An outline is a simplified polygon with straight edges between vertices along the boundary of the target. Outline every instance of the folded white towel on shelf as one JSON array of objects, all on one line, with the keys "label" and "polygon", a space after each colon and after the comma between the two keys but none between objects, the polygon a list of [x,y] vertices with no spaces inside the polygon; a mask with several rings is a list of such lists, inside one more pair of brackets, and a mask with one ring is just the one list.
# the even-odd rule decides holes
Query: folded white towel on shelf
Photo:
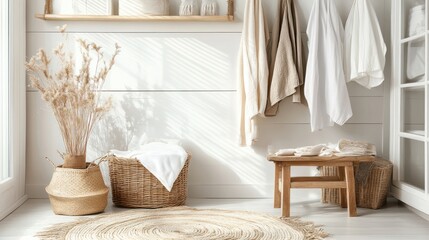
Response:
[{"label": "folded white towel on shelf", "polygon": [[293,155],[301,157],[302,156],[315,156],[328,157],[335,156],[353,156],[372,155],[376,155],[376,148],[374,144],[369,143],[361,141],[350,140],[346,139],[342,139],[336,144],[329,143],[327,144],[320,144],[312,146],[307,146],[294,149],[280,149],[274,154],[277,156],[291,156]]},{"label": "folded white towel on shelf", "polygon": [[295,156],[317,156],[319,155],[321,151],[325,146],[324,144],[320,144],[318,145],[312,146],[308,146],[302,147],[295,149]]},{"label": "folded white towel on shelf", "polygon": [[280,149],[274,154],[277,156],[293,156],[295,154],[296,150],[294,149]]},{"label": "folded white towel on shelf", "polygon": [[334,155],[339,152],[337,149],[337,144],[328,143],[328,145],[327,143],[323,149],[322,147],[321,153],[320,151],[319,156],[324,157],[329,157]]},{"label": "folded white towel on shelf", "polygon": [[187,152],[180,146],[175,144],[169,144],[158,142],[151,142],[153,143],[146,144],[142,146],[138,149],[131,151],[125,151],[111,150],[110,153],[118,157],[129,158],[137,159],[140,163],[160,181],[165,187],[170,192],[174,183],[181,171],[185,163],[188,156]]},{"label": "folded white towel on shelf", "polygon": [[350,156],[369,155],[376,155],[376,148],[374,144],[366,143],[368,142],[350,140],[346,139],[341,139],[338,143],[338,153],[335,153],[335,155],[340,156]]}]

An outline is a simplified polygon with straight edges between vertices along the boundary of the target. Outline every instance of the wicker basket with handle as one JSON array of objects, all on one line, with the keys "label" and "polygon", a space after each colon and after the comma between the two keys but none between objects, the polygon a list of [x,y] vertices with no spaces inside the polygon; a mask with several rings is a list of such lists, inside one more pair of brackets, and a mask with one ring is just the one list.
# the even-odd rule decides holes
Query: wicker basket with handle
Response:
[{"label": "wicker basket with handle", "polygon": [[108,189],[104,183],[103,178],[98,165],[90,164],[87,163],[87,169],[80,169],[62,168],[62,166],[57,166],[51,180],[45,191],[48,193],[52,208],[55,214],[77,216],[103,212],[107,205],[108,193]]},{"label": "wicker basket with handle", "polygon": [[[386,200],[390,187],[392,175],[393,165],[387,160],[378,158],[374,161],[374,165],[372,169],[369,174],[366,184],[360,183],[356,183],[356,198],[357,206],[360,207],[374,209],[379,209],[385,204]],[[322,189],[322,202],[327,203],[340,204],[340,194],[339,189]],[[325,166],[320,169],[321,176],[337,176],[338,172],[337,167]]]},{"label": "wicker basket with handle", "polygon": [[114,156],[110,156],[108,160],[113,202],[116,206],[125,207],[156,208],[168,207],[184,205],[187,197],[187,179],[189,162],[192,156],[188,153],[188,157],[183,168],[176,180],[170,192],[164,187],[160,181],[141,164],[138,160],[118,157]]}]

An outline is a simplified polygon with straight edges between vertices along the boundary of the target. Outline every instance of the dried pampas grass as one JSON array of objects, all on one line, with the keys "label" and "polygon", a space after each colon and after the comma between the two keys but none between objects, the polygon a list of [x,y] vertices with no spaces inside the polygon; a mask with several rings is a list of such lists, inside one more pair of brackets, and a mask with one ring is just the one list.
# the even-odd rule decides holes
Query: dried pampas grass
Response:
[{"label": "dried pampas grass", "polygon": [[89,136],[95,124],[111,107],[111,99],[103,100],[100,99],[100,92],[108,74],[115,63],[115,59],[120,51],[120,46],[115,43],[115,51],[110,59],[105,59],[101,46],[95,43],[80,39],[77,40],[79,47],[82,59],[81,63],[77,64],[73,52],[66,52],[64,43],[68,37],[65,31],[66,26],[59,28],[60,32],[64,34],[65,40],[61,43],[53,50],[53,54],[59,61],[59,68],[54,70],[50,69],[51,65],[51,60],[44,49],[40,49],[35,56],[31,57],[26,64],[29,75],[31,86],[37,89],[41,94],[43,99],[51,106],[61,131],[67,154],[77,156],[86,155],[86,149]]}]

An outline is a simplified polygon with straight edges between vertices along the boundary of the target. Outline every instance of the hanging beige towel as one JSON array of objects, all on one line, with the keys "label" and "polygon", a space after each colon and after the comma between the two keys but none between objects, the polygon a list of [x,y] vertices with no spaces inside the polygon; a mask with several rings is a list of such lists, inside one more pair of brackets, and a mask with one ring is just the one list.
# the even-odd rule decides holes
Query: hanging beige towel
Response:
[{"label": "hanging beige towel", "polygon": [[301,33],[299,27],[299,21],[294,0],[279,0],[278,10],[276,15],[271,40],[269,61],[270,67],[269,90],[269,96],[265,113],[266,116],[274,116],[277,114],[279,102],[285,98],[292,95],[293,97],[292,101],[301,103],[301,87],[304,82],[304,70],[302,49]]},{"label": "hanging beige towel", "polygon": [[260,0],[247,0],[244,14],[241,44],[239,54],[239,70],[238,68],[239,79],[238,94],[240,102],[240,145],[251,145],[253,141],[257,140],[256,117],[259,115],[264,115],[266,105],[268,88],[268,76],[269,72],[267,58],[267,53],[268,31],[263,13],[262,5]]}]

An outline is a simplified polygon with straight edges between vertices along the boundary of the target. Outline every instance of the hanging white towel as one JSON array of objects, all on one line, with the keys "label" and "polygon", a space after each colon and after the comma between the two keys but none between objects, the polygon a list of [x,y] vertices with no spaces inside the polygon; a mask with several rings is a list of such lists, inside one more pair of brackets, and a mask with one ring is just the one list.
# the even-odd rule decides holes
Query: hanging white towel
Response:
[{"label": "hanging white towel", "polygon": [[173,144],[169,144],[158,142],[151,142],[153,143],[146,144],[140,147],[139,149],[131,151],[125,151],[111,150],[110,153],[118,157],[131,158],[137,159],[140,163],[160,181],[168,191],[171,191],[175,181],[179,175],[185,163],[188,156],[186,152],[181,146]]},{"label": "hanging white towel", "polygon": [[306,74],[306,83],[304,88],[305,96],[309,105],[311,127],[312,131],[320,130],[328,125],[332,126],[335,123],[342,125],[352,116],[352,110],[345,80],[343,65],[343,45],[344,29],[333,0],[314,0],[314,2],[307,29],[307,33],[309,40],[309,53]]},{"label": "hanging white towel", "polygon": [[246,3],[243,22],[243,26],[240,50],[239,52],[238,87],[241,111],[240,122],[240,145],[251,145],[257,138],[256,120],[255,117],[259,115],[263,116],[266,106],[268,87],[268,75],[269,73],[267,59],[268,27],[267,28],[263,12],[262,5],[260,0],[248,0]]},{"label": "hanging white towel", "polygon": [[265,116],[275,116],[278,110],[279,102],[288,96],[292,96],[292,102],[301,103],[301,87],[304,81],[303,52],[299,20],[294,0],[279,0],[278,7],[274,23],[271,40],[269,61],[270,67],[269,90],[269,94]]},{"label": "hanging white towel", "polygon": [[346,81],[355,81],[361,85],[369,89],[380,85],[384,80],[385,55],[387,49],[382,34],[376,14],[369,0],[355,0],[354,2],[345,27],[345,63]]}]

